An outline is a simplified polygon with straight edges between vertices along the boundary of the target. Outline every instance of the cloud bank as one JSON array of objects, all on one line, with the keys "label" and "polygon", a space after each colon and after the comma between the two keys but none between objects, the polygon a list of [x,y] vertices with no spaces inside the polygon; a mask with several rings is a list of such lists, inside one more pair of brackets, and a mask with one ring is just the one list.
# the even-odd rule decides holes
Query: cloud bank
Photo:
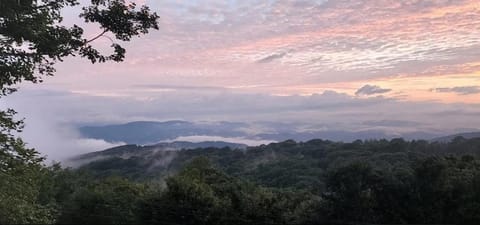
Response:
[{"label": "cloud bank", "polygon": [[[197,89],[189,90],[181,88],[171,91],[145,94],[146,98],[138,98],[134,96],[90,95],[82,93],[73,93],[34,89],[26,89],[7,97],[3,103],[18,110],[21,117],[25,117],[27,126],[23,135],[27,142],[52,159],[61,159],[79,153],[99,150],[122,143],[108,143],[101,140],[82,139],[74,129],[79,126],[122,123],[134,121],[156,121],[181,120],[211,123],[222,121],[250,123],[243,131],[251,134],[277,132],[285,134],[300,132],[345,131],[352,132],[361,132],[373,129],[382,130],[393,135],[405,133],[424,132],[443,134],[475,130],[480,126],[480,122],[477,118],[480,112],[480,105],[462,104],[451,104],[435,102],[410,102],[399,99],[383,97],[360,97],[326,90],[323,94],[284,96],[238,92],[221,89]],[[210,137],[192,135],[181,140],[205,140]],[[239,138],[225,141],[239,141]],[[241,140],[242,142],[255,140]]]}]

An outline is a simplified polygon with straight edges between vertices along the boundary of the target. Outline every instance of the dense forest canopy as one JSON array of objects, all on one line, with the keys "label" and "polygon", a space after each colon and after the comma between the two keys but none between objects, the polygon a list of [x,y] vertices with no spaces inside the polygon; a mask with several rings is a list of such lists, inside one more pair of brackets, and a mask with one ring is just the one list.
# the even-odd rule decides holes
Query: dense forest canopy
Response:
[{"label": "dense forest canopy", "polygon": [[[186,163],[196,157],[204,156],[209,158],[214,164],[229,174],[240,177],[246,177],[256,180],[267,186],[280,187],[285,187],[308,184],[309,180],[315,180],[325,171],[357,161],[367,162],[373,165],[387,169],[394,169],[405,165],[412,161],[430,156],[467,155],[478,155],[480,147],[479,139],[466,139],[459,137],[450,142],[431,142],[420,140],[406,141],[402,139],[382,140],[358,140],[354,142],[335,142],[327,140],[315,139],[305,142],[296,142],[292,140],[249,148],[245,151],[241,149],[219,148],[205,148],[176,151],[163,150],[155,145],[149,146],[127,145],[79,156],[73,161],[75,165],[82,164],[81,169],[85,169],[99,176],[107,176],[114,175],[137,180],[156,178],[166,176],[181,170]],[[280,179],[285,177],[285,183]]]},{"label": "dense forest canopy", "polygon": [[[62,224],[93,223],[112,224],[247,224],[429,224],[475,224],[479,219],[480,189],[480,139],[457,138],[448,143],[420,141],[406,141],[402,139],[359,141],[347,143],[316,139],[306,142],[287,141],[240,150],[225,148],[203,148],[174,151],[150,151],[134,145],[130,145],[103,152],[87,155],[91,161],[76,169],[62,169],[59,165],[43,169],[37,180],[38,192],[31,195],[43,212],[49,212],[49,219],[42,222]],[[13,223],[18,214],[1,217],[0,223]],[[0,208],[1,215],[9,215],[8,207]]]}]

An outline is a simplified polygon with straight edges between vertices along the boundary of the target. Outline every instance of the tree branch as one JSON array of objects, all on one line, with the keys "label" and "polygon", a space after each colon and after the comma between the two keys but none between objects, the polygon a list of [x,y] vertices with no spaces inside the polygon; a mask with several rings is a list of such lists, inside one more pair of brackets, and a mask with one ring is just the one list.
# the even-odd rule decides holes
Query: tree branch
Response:
[{"label": "tree branch", "polygon": [[101,37],[107,32],[109,31],[106,29],[104,29],[104,31],[93,38],[89,40],[88,40],[83,44],[87,44],[91,42],[92,42]]},{"label": "tree branch", "polygon": [[[41,54],[34,52],[27,52],[21,51],[23,52],[10,52],[8,53],[4,52],[0,52],[0,56],[9,56],[24,57],[37,55],[41,55],[43,56],[47,54]],[[107,38],[111,41],[113,42],[113,41],[110,37],[106,36],[103,35],[107,32],[108,32],[108,28],[101,32],[101,33],[91,39],[87,40],[83,43],[83,47],[84,46],[94,41],[103,36]],[[62,52],[64,52],[64,53],[69,51],[74,50],[73,46],[72,48],[69,48]]]}]

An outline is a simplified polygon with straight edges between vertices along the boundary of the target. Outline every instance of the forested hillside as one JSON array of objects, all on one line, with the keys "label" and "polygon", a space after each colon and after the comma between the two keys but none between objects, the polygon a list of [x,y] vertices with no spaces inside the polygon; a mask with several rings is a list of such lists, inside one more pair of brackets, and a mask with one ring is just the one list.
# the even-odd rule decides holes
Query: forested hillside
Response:
[{"label": "forested hillside", "polygon": [[[28,179],[8,177],[0,181],[16,183],[31,195],[30,201],[11,198],[10,204],[22,203],[33,208],[17,208],[7,204],[0,204],[0,224],[30,221],[18,219],[19,215],[32,215],[32,221],[62,224],[94,223],[109,224],[316,224],[476,224],[480,219],[480,139],[468,139],[458,138],[449,143],[431,143],[424,141],[405,141],[401,139],[343,143],[319,140],[297,143],[293,140],[240,150],[210,148],[175,151],[153,151],[148,154],[144,153],[125,155],[108,157],[91,162],[77,169],[63,169],[57,166],[42,170]],[[2,197],[13,196],[16,190],[2,190]],[[37,214],[25,214],[25,210],[29,210]],[[27,186],[33,182],[36,186]]]},{"label": "forested hillside", "polygon": [[270,187],[287,188],[293,187],[298,188],[316,189],[323,183],[321,179],[326,171],[357,162],[367,163],[376,168],[383,170],[393,170],[407,166],[411,162],[431,156],[468,155],[480,155],[480,139],[466,139],[459,137],[453,141],[448,143],[433,142],[433,143],[421,140],[411,141],[406,141],[402,139],[358,141],[347,143],[316,139],[305,142],[296,142],[291,140],[254,147],[250,147],[246,150],[225,148],[204,148],[188,149],[180,151],[169,151],[155,145],[149,146],[126,145],[77,157],[78,163],[85,163],[79,170],[86,170],[99,177],[110,176],[114,175],[139,181],[152,179],[161,180],[166,176],[174,174],[181,169],[194,158],[202,156],[206,157],[217,167],[230,175],[244,178],[259,184]]},{"label": "forested hillside", "polygon": [[[405,141],[401,139],[361,141],[346,143],[318,140],[303,142],[287,141],[240,150],[233,150],[229,148],[203,148],[174,151],[163,151],[131,145],[85,156],[92,161],[76,169],[65,169],[57,165],[47,168],[33,164],[23,169],[17,168],[19,176],[0,173],[0,224],[24,223],[85,224],[283,224],[400,224],[405,223],[428,224],[476,224],[480,219],[480,139],[457,138],[448,143],[430,143],[426,141]],[[115,154],[116,149],[123,154]]]}]

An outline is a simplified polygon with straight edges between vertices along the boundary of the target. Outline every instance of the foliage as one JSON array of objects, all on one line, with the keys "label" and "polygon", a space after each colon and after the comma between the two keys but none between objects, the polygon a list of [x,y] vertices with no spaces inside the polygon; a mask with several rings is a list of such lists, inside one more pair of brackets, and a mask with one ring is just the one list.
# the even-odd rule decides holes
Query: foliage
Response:
[{"label": "foliage", "polygon": [[[17,90],[14,86],[24,81],[35,82],[41,81],[43,76],[52,76],[55,71],[54,64],[70,56],[78,56],[87,59],[93,63],[110,61],[121,62],[125,56],[125,49],[118,43],[114,41],[130,41],[132,37],[147,33],[151,29],[158,29],[157,23],[158,17],[155,13],[151,13],[148,7],[144,6],[139,8],[133,3],[127,3],[123,0],[91,0],[89,6],[83,6],[82,11],[79,15],[87,23],[94,23],[102,30],[97,36],[89,38],[85,37],[83,28],[77,25],[67,26],[62,23],[64,9],[79,6],[80,0],[1,0],[0,5],[0,98]],[[42,165],[43,159],[35,149],[27,148],[22,140],[15,135],[23,129],[23,121],[14,119],[15,110],[0,110],[0,224],[53,223],[58,215],[58,206],[57,201],[46,194],[52,192],[48,187],[53,169],[46,168]],[[107,54],[102,53],[93,46],[92,42],[101,37],[108,37],[112,42],[113,53]],[[113,35],[115,39],[105,36],[109,34]]]},{"label": "foliage", "polygon": [[53,221],[54,213],[54,209],[48,206],[40,203],[38,197],[41,191],[41,183],[46,171],[41,164],[43,158],[39,157],[37,152],[33,149],[27,148],[22,140],[14,136],[12,133],[20,131],[23,125],[21,121],[14,121],[12,118],[15,113],[12,109],[5,111],[0,111],[0,224],[41,223],[48,223]]},{"label": "foliage", "polygon": [[177,175],[167,179],[167,190],[160,195],[148,200],[144,206],[144,219],[143,223],[154,224],[255,224],[286,224],[283,217],[282,213],[288,210],[285,206],[289,202],[283,202],[278,193],[262,188],[253,185],[238,179],[233,178],[212,167],[206,158],[196,158]]},{"label": "foliage", "polygon": [[58,223],[63,224],[137,224],[136,218],[139,213],[137,206],[142,198],[146,191],[144,185],[132,183],[120,178],[108,178],[108,179],[87,183],[87,185],[77,188],[63,205],[60,211],[61,213]]},{"label": "foliage", "polygon": [[[480,200],[480,162],[478,158],[480,139],[458,140],[448,143],[431,143],[423,141],[407,141],[396,139],[390,141],[384,140],[359,141],[346,143],[317,140],[297,143],[290,141],[251,148],[245,151],[213,148],[177,151],[169,163],[152,168],[148,159],[160,160],[149,154],[147,158],[133,155],[128,159],[115,158],[92,162],[84,166],[80,171],[88,171],[95,177],[103,179],[111,173],[128,177],[132,180],[142,181],[166,179],[166,187],[145,199],[140,216],[142,223],[171,224],[246,224],[406,224],[410,223],[425,224],[474,224],[478,220]],[[147,174],[143,178],[131,177],[128,172],[136,170],[135,174]],[[161,153],[164,157],[172,154]]]},{"label": "foliage", "polygon": [[[386,141],[358,143],[338,143],[322,141],[313,141],[306,143],[275,144],[250,149],[240,155],[237,151],[226,149],[199,149],[179,152],[177,156],[184,160],[187,153],[193,156],[173,175],[167,176],[163,182],[151,177],[138,181],[103,174],[99,176],[91,169],[63,169],[58,165],[28,173],[20,174],[19,179],[28,184],[19,189],[7,189],[2,199],[9,200],[0,209],[0,213],[4,219],[1,223],[47,223],[70,224],[84,223],[125,224],[139,223],[144,224],[298,224],[475,224],[480,218],[480,160],[477,156],[464,154],[455,156],[441,153],[449,147],[427,150],[436,154],[416,153],[414,157],[405,157],[412,154],[403,148],[389,149],[390,143]],[[294,174],[312,174],[310,166],[322,169],[308,178],[309,183],[290,175],[274,172],[282,167],[294,168]],[[21,204],[25,200],[23,211],[11,211],[7,204]],[[293,159],[299,152],[310,156]],[[310,165],[306,167],[288,165],[288,163]],[[437,148],[448,144],[431,143]],[[334,160],[330,163],[324,163],[324,157]],[[19,200],[12,201],[6,196],[13,196]],[[233,169],[222,163],[232,164]],[[285,183],[274,182],[276,178]],[[479,140],[470,140],[472,145]],[[412,142],[406,142],[406,146],[411,146]],[[123,164],[130,167],[137,164]],[[252,171],[261,174],[256,177]],[[1,182],[11,182],[2,178]],[[272,157],[272,151],[277,155]]]},{"label": "foliage", "polygon": [[3,95],[7,94],[14,90],[11,86],[25,80],[27,81],[36,82],[41,80],[41,75],[53,75],[55,71],[54,64],[69,56],[76,56],[85,57],[93,63],[109,61],[122,61],[125,56],[125,49],[119,44],[112,41],[113,54],[107,55],[103,54],[92,46],[92,41],[111,33],[118,41],[129,41],[133,36],[148,33],[149,29],[158,29],[157,22],[158,16],[150,11],[146,5],[138,9],[134,3],[127,4],[124,0],[91,0],[91,5],[82,7],[82,12],[78,15],[87,23],[96,23],[101,31],[97,36],[89,38],[85,37],[83,28],[77,25],[67,26],[62,24],[63,19],[62,10],[76,6],[80,4],[78,0],[43,0],[39,1],[29,0],[23,0],[17,1],[9,0],[0,2],[0,63],[0,90]]},{"label": "foliage", "polygon": [[93,155],[91,161],[81,167],[98,177],[119,176],[138,181],[153,180],[160,180],[181,170],[188,162],[197,157],[206,157],[216,166],[229,175],[246,179],[263,186],[276,188],[299,189],[320,193],[325,191],[325,176],[327,172],[359,161],[365,162],[374,167],[387,171],[393,170],[407,173],[412,171],[408,164],[413,161],[431,156],[466,155],[478,156],[480,152],[480,139],[476,139],[467,139],[460,142],[440,143],[415,140],[407,141],[396,139],[390,141],[386,140],[379,140],[357,141],[350,143],[334,142],[318,139],[305,142],[298,142],[289,141],[249,148],[245,151],[226,148],[209,148],[175,151],[154,151],[135,145],[125,146],[122,150],[129,149],[128,154],[119,157],[114,154],[110,157],[107,152],[101,154],[102,160]]}]

